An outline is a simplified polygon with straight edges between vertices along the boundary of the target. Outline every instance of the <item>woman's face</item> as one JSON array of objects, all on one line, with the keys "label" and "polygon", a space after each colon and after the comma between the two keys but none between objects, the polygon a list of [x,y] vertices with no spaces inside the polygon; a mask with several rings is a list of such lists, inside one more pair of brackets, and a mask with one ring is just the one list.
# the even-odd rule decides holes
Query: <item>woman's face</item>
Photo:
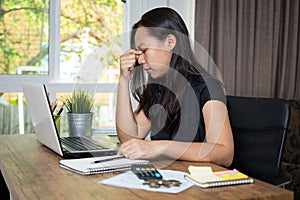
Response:
[{"label": "woman's face", "polygon": [[135,43],[137,50],[141,50],[143,52],[142,54],[138,56],[138,63],[142,65],[143,65],[144,70],[153,78],[159,78],[165,75],[169,70],[172,53],[171,50],[174,49],[170,47],[170,41],[168,41],[167,37],[165,41],[160,41],[156,38],[155,38],[150,35],[145,27],[140,27],[142,28],[138,28],[135,37]]}]

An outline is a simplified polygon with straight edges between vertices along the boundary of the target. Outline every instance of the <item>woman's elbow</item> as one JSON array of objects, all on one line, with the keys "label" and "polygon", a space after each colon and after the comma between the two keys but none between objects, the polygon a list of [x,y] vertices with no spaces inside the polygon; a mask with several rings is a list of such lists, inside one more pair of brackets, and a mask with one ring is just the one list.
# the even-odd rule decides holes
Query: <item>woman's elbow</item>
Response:
[{"label": "woman's elbow", "polygon": [[234,156],[234,149],[232,148],[227,148],[226,151],[223,151],[224,153],[222,161],[222,166],[227,167],[228,167],[232,164]]},{"label": "woman's elbow", "polygon": [[211,155],[210,160],[211,162],[224,167],[228,167],[232,164],[234,155],[234,149],[230,147],[224,147],[224,146],[221,148],[215,148]]},{"label": "woman's elbow", "polygon": [[229,167],[232,163],[233,161],[234,153],[232,152],[233,153],[228,153],[228,155],[227,155],[223,166],[225,167]]}]

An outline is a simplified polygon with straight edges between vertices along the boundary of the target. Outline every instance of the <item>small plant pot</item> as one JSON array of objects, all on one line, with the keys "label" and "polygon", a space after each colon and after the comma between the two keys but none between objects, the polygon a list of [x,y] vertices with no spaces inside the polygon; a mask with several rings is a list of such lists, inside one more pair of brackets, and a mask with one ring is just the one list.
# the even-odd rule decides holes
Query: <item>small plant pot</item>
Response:
[{"label": "small plant pot", "polygon": [[87,136],[91,135],[93,113],[67,113],[68,124],[69,134],[70,137]]}]

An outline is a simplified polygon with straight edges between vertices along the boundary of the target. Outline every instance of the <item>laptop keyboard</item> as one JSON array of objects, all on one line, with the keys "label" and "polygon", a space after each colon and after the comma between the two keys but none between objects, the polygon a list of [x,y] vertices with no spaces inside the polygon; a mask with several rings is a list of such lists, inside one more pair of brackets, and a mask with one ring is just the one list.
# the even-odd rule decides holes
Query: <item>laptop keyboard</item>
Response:
[{"label": "laptop keyboard", "polygon": [[60,138],[63,145],[67,147],[67,149],[74,151],[82,151],[95,150],[108,149],[108,148],[101,145],[95,141],[82,137],[62,137],[64,138]]}]

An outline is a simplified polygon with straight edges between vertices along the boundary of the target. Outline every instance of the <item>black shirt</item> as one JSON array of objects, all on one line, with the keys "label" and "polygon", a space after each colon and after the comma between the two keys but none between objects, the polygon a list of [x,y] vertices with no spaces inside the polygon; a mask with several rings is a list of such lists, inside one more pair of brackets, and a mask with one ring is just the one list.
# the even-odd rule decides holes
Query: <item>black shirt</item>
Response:
[{"label": "black shirt", "polygon": [[[171,140],[189,142],[205,142],[205,127],[203,117],[202,109],[205,103],[210,100],[219,100],[225,103],[226,98],[225,97],[223,89],[220,85],[219,82],[209,77],[204,77],[199,75],[195,75],[188,78],[189,84],[185,88],[183,92],[182,100],[178,101],[178,105],[180,108],[180,113],[176,119],[171,120],[167,121],[168,115],[163,107],[159,105],[154,105],[152,109],[149,113],[151,122],[151,140]],[[173,123],[172,128],[170,126],[166,127],[166,123]],[[169,98],[176,98],[174,96]]]}]

